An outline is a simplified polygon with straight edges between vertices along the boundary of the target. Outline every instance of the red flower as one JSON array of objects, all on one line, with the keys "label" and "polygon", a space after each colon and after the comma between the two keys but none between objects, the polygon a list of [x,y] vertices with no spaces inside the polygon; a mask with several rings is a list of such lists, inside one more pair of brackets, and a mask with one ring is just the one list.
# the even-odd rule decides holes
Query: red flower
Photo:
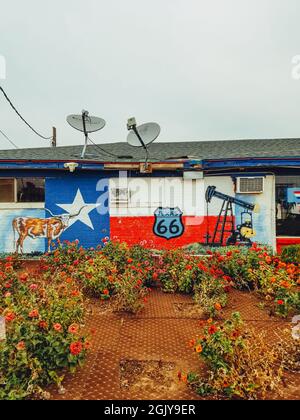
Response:
[{"label": "red flower", "polygon": [[192,270],[193,269],[192,265],[187,265],[186,268],[186,270]]},{"label": "red flower", "polygon": [[36,284],[32,284],[29,286],[30,290],[36,290],[38,287],[38,285]]},{"label": "red flower", "polygon": [[77,266],[79,264],[79,260],[75,260],[73,263],[74,266]]},{"label": "red flower", "polygon": [[33,310],[27,315],[31,318],[37,318],[39,317],[39,313],[38,310],[34,309],[36,310]]},{"label": "red flower", "polygon": [[211,335],[215,334],[217,331],[218,330],[216,326],[215,325],[211,325],[208,329],[208,333]]},{"label": "red flower", "polygon": [[109,290],[108,289],[104,289],[102,293],[105,295],[109,295]]},{"label": "red flower", "polygon": [[49,326],[48,325],[46,321],[40,321],[39,323],[39,327],[43,329],[45,329]]},{"label": "red flower", "polygon": [[277,303],[279,305],[284,305],[284,301],[282,300],[278,300]]},{"label": "red flower", "polygon": [[127,264],[128,262],[129,264],[133,262],[133,259],[132,258],[128,258],[127,260]]},{"label": "red flower", "polygon": [[83,347],[81,342],[77,341],[78,342],[74,342],[70,344],[70,350],[71,354],[77,356],[75,355],[79,355],[82,351]]}]

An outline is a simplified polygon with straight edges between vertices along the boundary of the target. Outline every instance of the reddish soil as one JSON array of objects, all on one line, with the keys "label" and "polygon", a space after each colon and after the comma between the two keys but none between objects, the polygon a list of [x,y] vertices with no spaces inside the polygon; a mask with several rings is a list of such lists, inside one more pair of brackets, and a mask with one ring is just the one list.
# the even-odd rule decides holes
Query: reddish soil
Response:
[{"label": "reddish soil", "polygon": [[[136,315],[118,315],[112,312],[107,304],[102,308],[98,301],[90,300],[89,304],[90,309],[86,322],[86,328],[96,328],[96,334],[93,341],[93,348],[84,367],[74,375],[67,374],[63,383],[65,390],[64,394],[58,393],[55,387],[50,387],[51,398],[60,400],[79,399],[87,400],[146,399],[161,399],[184,400],[201,399],[183,383],[178,381],[177,375],[178,371],[187,371],[199,369],[199,361],[197,356],[188,346],[188,341],[198,335],[201,316],[195,309],[191,298],[187,296],[167,294],[154,289],[144,310]],[[269,316],[268,312],[259,308],[259,301],[255,295],[236,291],[230,293],[229,305],[221,315],[224,319],[234,311],[239,311],[245,322],[251,325],[259,331],[264,331],[269,342],[274,344],[284,329],[292,327],[290,322]],[[282,395],[271,395],[270,398],[279,399],[300,399],[300,374],[288,374],[282,389]]]}]

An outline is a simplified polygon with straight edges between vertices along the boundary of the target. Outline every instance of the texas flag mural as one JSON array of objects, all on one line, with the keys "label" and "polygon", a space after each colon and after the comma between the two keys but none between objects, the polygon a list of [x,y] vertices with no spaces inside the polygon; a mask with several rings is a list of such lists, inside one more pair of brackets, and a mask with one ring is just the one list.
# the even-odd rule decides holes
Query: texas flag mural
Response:
[{"label": "texas flag mural", "polygon": [[[45,207],[55,215],[67,215],[67,225],[60,236],[60,241],[67,240],[72,241],[79,240],[80,244],[86,248],[93,247],[101,243],[101,239],[109,236],[109,211],[103,211],[103,206],[109,205],[104,201],[99,200],[99,197],[103,196],[103,191],[99,191],[98,185],[99,181],[99,176],[95,177],[90,176],[86,177],[81,176],[77,177],[73,175],[72,177],[65,177],[46,180],[46,198]],[[101,184],[103,189],[108,188],[108,181],[102,180]]]}]

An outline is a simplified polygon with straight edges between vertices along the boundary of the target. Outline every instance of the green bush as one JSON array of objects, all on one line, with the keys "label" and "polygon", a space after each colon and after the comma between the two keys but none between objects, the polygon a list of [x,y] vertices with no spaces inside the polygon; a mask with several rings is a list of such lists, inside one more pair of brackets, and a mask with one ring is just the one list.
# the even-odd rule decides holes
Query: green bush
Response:
[{"label": "green bush", "polygon": [[300,264],[300,244],[296,245],[292,245],[284,247],[283,247],[281,255],[281,258],[285,263]]}]

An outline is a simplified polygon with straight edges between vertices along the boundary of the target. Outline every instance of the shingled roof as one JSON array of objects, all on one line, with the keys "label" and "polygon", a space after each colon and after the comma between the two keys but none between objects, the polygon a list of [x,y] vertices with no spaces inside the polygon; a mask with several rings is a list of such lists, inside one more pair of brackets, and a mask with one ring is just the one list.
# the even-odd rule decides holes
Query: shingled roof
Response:
[{"label": "shingled roof", "polygon": [[[292,138],[294,139],[263,139],[215,141],[185,142],[158,142],[150,145],[149,149],[150,161],[156,162],[170,160],[218,160],[254,158],[300,158],[300,139]],[[80,160],[82,145],[70,146],[40,148],[35,148],[4,150],[0,150],[0,160],[15,160],[38,161],[44,160],[61,161]],[[144,161],[145,154],[143,149],[130,146],[124,142],[88,146],[84,160],[103,162],[135,162]]]}]

